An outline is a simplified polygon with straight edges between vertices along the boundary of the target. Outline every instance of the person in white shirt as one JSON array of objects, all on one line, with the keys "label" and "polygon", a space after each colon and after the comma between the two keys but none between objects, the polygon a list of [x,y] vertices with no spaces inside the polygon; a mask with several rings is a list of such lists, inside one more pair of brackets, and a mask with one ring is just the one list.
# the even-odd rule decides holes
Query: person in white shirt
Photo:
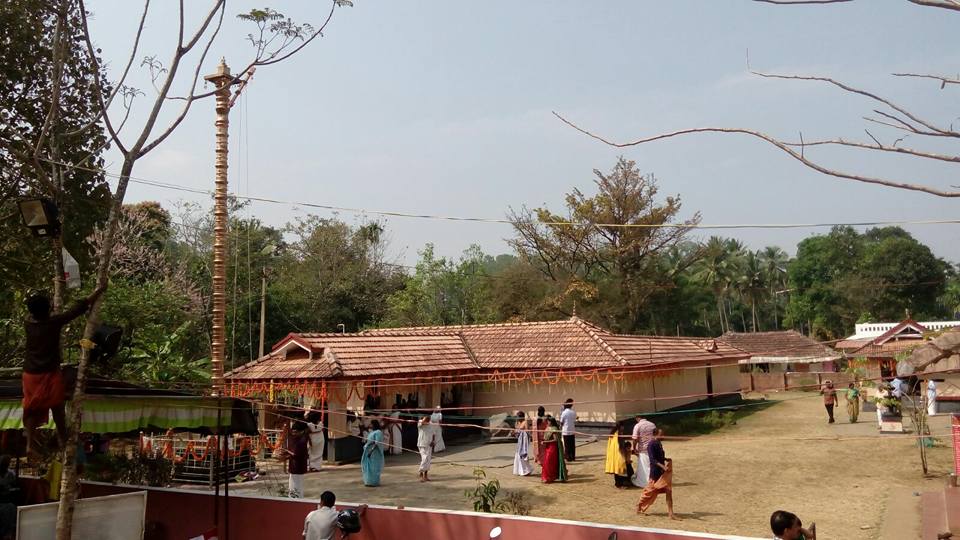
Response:
[{"label": "person in white shirt", "polygon": [[647,452],[648,445],[653,438],[656,428],[655,424],[639,415],[635,416],[637,421],[632,431],[633,453],[638,455],[638,465],[635,476],[631,482],[638,487],[645,487],[649,481],[650,471],[650,463],[649,456]]},{"label": "person in white shirt", "polygon": [[935,382],[933,379],[929,379],[927,385],[927,401],[928,415],[936,415],[937,405],[936,401],[937,393],[937,387]]},{"label": "person in white shirt", "polygon": [[893,390],[893,396],[898,399],[902,398],[904,391],[904,382],[898,377],[892,380],[890,384]]},{"label": "person in white shirt", "polygon": [[421,482],[430,481],[428,474],[430,468],[435,445],[435,432],[429,416],[423,416],[418,423],[418,439],[417,444],[421,459],[418,475]]},{"label": "person in white shirt", "polygon": [[313,511],[307,514],[304,524],[303,537],[306,540],[333,540],[336,527],[336,520],[339,512],[334,508],[335,500],[335,495],[329,491],[325,491],[320,496],[321,504]]},{"label": "person in white shirt", "polygon": [[574,399],[569,398],[564,401],[563,410],[560,415],[561,433],[563,441],[565,460],[569,462],[575,461],[575,430],[576,414],[573,408]]},{"label": "person in white shirt", "polygon": [[[324,491],[320,497],[321,503],[317,509],[307,514],[304,524],[303,537],[306,540],[333,540],[338,529],[337,524],[337,520],[339,513],[334,507],[336,499],[335,494],[329,491]],[[367,507],[366,505],[360,505],[358,508],[359,515],[363,515]]]}]

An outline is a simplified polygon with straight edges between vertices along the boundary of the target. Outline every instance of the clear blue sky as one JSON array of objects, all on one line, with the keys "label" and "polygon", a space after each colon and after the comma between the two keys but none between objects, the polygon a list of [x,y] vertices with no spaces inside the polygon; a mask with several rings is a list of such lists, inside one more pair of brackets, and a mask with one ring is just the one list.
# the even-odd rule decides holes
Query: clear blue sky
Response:
[{"label": "clear blue sky", "polygon": [[[960,49],[946,45],[960,26],[960,14],[915,6],[900,0],[864,0],[842,5],[780,7],[743,0],[454,2],[446,0],[355,0],[355,7],[338,10],[323,37],[285,63],[260,69],[232,115],[231,182],[236,193],[378,210],[500,218],[512,207],[544,205],[560,211],[564,194],[575,188],[592,193],[592,169],[609,170],[620,152],[659,179],[662,194],[681,194],[684,217],[700,210],[704,223],[771,223],[960,218],[960,201],[849,182],[816,174],[767,144],[740,136],[693,136],[619,151],[580,135],[551,117],[554,109],[588,128],[618,140],[692,126],[746,126],[791,139],[839,136],[866,140],[862,119],[875,105],[817,83],[761,80],[745,72],[748,53],[753,69],[832,76],[885,95],[945,125],[957,117],[957,87],[940,90],[936,83],[892,78],[895,71],[954,73],[960,68]],[[134,176],[208,189],[213,185],[213,104],[200,101],[174,136],[137,165]],[[508,251],[509,226],[390,218],[391,255],[410,263],[426,242],[434,242],[440,255],[455,256],[473,242],[492,254]],[[943,187],[960,183],[954,167],[868,153],[819,151],[829,165]],[[116,75],[128,55],[138,14],[136,2],[92,2],[94,36]],[[237,70],[253,52],[245,37],[252,28],[233,16],[263,4],[228,4],[227,20],[201,73],[210,73],[221,55]],[[141,53],[168,59],[176,36],[175,2],[154,2]],[[818,230],[719,231],[741,239],[754,249],[775,243],[793,254],[797,242]],[[956,225],[907,227],[949,261],[960,261]],[[301,21],[319,22],[326,13],[326,2],[277,2],[270,6]],[[127,200],[201,200],[205,198],[133,184]],[[258,203],[249,210],[269,224],[279,225],[304,211]],[[900,134],[871,127],[871,133],[890,143]],[[140,69],[130,82],[149,90],[149,77]],[[192,0],[194,25],[204,2]],[[347,222],[363,218],[340,213]]]}]

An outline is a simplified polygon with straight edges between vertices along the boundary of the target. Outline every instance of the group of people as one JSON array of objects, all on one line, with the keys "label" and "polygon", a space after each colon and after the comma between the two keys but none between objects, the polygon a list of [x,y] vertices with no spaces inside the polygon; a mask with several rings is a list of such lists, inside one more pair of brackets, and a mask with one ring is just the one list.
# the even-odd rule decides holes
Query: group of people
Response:
[{"label": "group of people", "polygon": [[[384,449],[389,448],[391,453],[402,454],[402,446],[399,413],[389,419],[389,435],[385,435],[379,420],[375,419],[371,421],[370,429],[364,437],[364,444],[361,457],[361,468],[364,485],[370,487],[380,486],[380,479],[384,463]],[[421,462],[418,472],[419,481],[429,481],[429,472],[432,462],[432,454],[446,450],[441,425],[442,419],[442,410],[438,407],[431,415],[421,417],[418,423],[417,447],[421,457]],[[389,445],[385,439],[389,437]]]},{"label": "group of people", "polygon": [[517,411],[513,435],[517,440],[514,460],[513,475],[526,476],[533,474],[533,466],[530,462],[530,458],[541,467],[541,479],[542,483],[562,482],[567,480],[567,463],[576,460],[575,439],[576,413],[573,408],[574,400],[568,398],[564,403],[559,419],[547,414],[543,406],[538,406],[536,419],[528,419],[523,411]]},{"label": "group of people", "polygon": [[294,422],[290,429],[286,447],[281,455],[286,462],[289,476],[288,485],[288,493],[291,498],[303,498],[303,481],[306,473],[319,471],[322,467],[326,438],[324,432],[324,427],[321,411],[306,411],[303,420]]},{"label": "group of people", "polygon": [[[885,405],[881,398],[885,398],[886,403],[899,402],[908,390],[906,382],[899,377],[895,377],[888,383],[880,383],[877,393],[877,415],[878,429],[882,424],[882,415],[891,409],[890,405]],[[849,423],[857,423],[859,414],[862,395],[856,383],[850,382],[844,394]],[[838,393],[832,381],[826,380],[819,393],[823,395],[824,406],[828,416],[828,423],[835,423],[834,408],[839,404]],[[926,392],[926,403],[928,415],[935,415],[937,411],[937,386],[935,380],[931,379],[927,381]]]},{"label": "group of people", "polygon": [[[860,409],[860,401],[861,393],[854,382],[850,382],[844,395],[846,400],[846,406],[849,422],[853,424],[857,422]],[[828,416],[828,423],[835,423],[834,413],[834,409],[838,404],[838,393],[832,381],[826,380],[820,392],[823,396],[824,406]]]},{"label": "group of people", "polygon": [[[672,460],[666,457],[662,442],[664,435],[663,429],[657,428],[654,423],[638,414],[631,434],[626,434],[626,423],[622,421],[617,423],[611,431],[607,445],[605,465],[605,472],[614,476],[614,484],[616,488],[625,489],[635,486],[644,488],[637,506],[637,513],[645,514],[661,493],[665,495],[668,512],[670,519],[679,519],[674,515],[672,492],[672,479],[673,467]],[[633,455],[637,455],[637,468],[633,467]]]}]

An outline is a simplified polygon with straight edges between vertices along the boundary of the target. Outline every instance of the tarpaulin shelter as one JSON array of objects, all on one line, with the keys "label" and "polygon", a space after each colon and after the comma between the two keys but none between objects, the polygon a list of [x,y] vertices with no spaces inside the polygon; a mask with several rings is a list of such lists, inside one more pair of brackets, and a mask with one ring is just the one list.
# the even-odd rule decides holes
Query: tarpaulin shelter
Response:
[{"label": "tarpaulin shelter", "polygon": [[[165,431],[169,429],[207,434],[217,431],[218,425],[229,433],[258,434],[257,426],[251,406],[242,400],[225,397],[198,396],[172,390],[148,388],[116,380],[91,378],[87,380],[82,429],[84,433],[112,434],[135,433],[143,431]],[[21,380],[18,376],[0,379],[0,430],[22,429],[22,391]],[[69,409],[77,372],[70,366],[64,366],[64,377],[68,398],[67,405]],[[218,423],[218,408],[221,412]]]}]

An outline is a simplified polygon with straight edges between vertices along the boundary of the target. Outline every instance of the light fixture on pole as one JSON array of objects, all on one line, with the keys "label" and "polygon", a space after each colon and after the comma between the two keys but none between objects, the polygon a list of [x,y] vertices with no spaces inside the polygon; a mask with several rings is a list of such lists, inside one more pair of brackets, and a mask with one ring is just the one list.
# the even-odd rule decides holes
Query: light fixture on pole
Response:
[{"label": "light fixture on pole", "polygon": [[57,206],[53,201],[45,198],[35,198],[31,199],[23,199],[18,202],[19,210],[24,223],[31,231],[36,236],[54,236],[58,233],[60,228],[59,213]]}]

